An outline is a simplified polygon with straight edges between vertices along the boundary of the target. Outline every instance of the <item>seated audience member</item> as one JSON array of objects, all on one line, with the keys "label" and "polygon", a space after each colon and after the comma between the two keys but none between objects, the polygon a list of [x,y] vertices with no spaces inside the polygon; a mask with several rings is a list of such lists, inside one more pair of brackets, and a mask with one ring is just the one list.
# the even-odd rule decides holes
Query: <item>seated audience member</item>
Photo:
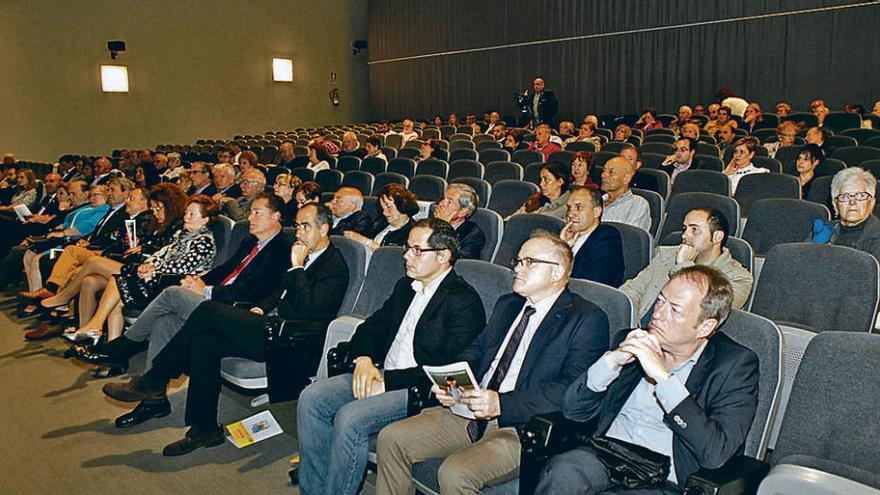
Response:
[{"label": "seated audience member", "polygon": [[791,121],[784,121],[777,126],[776,131],[777,141],[762,145],[767,149],[769,157],[774,158],[780,148],[788,147],[794,145],[796,140],[798,130],[797,128],[797,124]]},{"label": "seated audience member", "polygon": [[585,151],[578,151],[573,158],[571,168],[571,177],[570,182],[571,186],[577,186],[590,187],[598,189],[598,185],[593,182],[590,176],[590,171],[594,158],[593,153]]},{"label": "seated audience member", "polygon": [[182,158],[180,154],[175,152],[167,154],[167,167],[161,172],[159,177],[162,182],[172,182],[178,178],[185,170],[182,164]]},{"label": "seated audience member", "polygon": [[820,128],[824,127],[824,121],[827,116],[830,112],[830,109],[825,106],[824,100],[820,99],[816,99],[811,102],[811,112],[816,116],[818,121],[818,125]]},{"label": "seated audience member", "polygon": [[364,202],[363,195],[359,189],[352,187],[345,186],[339,188],[334,194],[333,199],[327,204],[333,216],[331,226],[330,235],[343,235],[347,231],[352,231],[362,235],[368,234],[372,231],[373,223],[371,217],[362,210]]},{"label": "seated audience member", "polygon": [[325,149],[314,143],[308,146],[309,152],[309,161],[307,168],[314,171],[316,173],[322,170],[326,170],[330,168],[329,159],[330,161],[331,156]]},{"label": "seated audience member", "polygon": [[[149,304],[122,336],[90,349],[79,348],[76,357],[85,362],[118,368],[126,367],[129,359],[142,350],[144,344],[148,339],[146,370],[150,369],[156,356],[179,331],[192,313],[202,302],[213,301],[231,305],[236,302],[257,303],[270,297],[280,285],[282,276],[290,266],[290,250],[285,236],[281,233],[280,216],[282,205],[280,199],[272,194],[264,193],[254,201],[249,220],[249,237],[243,240],[237,252],[225,262],[202,276],[187,276],[178,285],[167,288]],[[167,400],[144,401],[130,413],[117,418],[116,426],[122,428],[134,426],[153,417],[167,415],[171,408]]]},{"label": "seated audience member", "polygon": [[[100,185],[106,185],[115,175],[111,161],[105,157],[101,157],[94,161],[93,172],[93,176],[89,186]],[[148,173],[147,178],[148,184],[152,185],[154,183],[158,182],[157,175],[152,167],[151,158],[151,153],[147,150],[141,150],[141,165],[146,170],[154,171],[152,175]],[[150,183],[150,178],[154,180]]]},{"label": "seated audience member", "polygon": [[[431,388],[441,405],[426,409],[416,416],[389,425],[380,431],[377,448],[378,460],[377,495],[412,493],[411,465],[431,458],[446,457],[437,474],[441,494],[478,493],[486,485],[514,478],[519,470],[521,448],[518,432],[532,416],[560,410],[567,387],[608,349],[609,336],[608,319],[596,306],[566,289],[573,259],[567,244],[554,235],[539,231],[523,244],[514,263],[513,293],[501,297],[496,304],[491,319],[479,336],[456,357],[445,362],[466,361],[479,382],[480,388],[464,390],[458,398],[436,385]],[[473,421],[455,414],[449,409],[457,402],[469,408],[477,418]]]},{"label": "seated audience member", "polygon": [[706,113],[705,108],[703,104],[698,103],[693,105],[693,114],[696,115],[706,115]]},{"label": "seated audience member", "polygon": [[387,163],[388,159],[382,151],[381,148],[383,141],[383,136],[376,134],[370,136],[367,140],[365,145],[366,155],[363,159],[370,158],[378,158],[383,160]]},{"label": "seated audience member", "polygon": [[840,171],[834,176],[831,186],[832,205],[839,220],[825,226],[822,230],[818,232],[814,221],[813,242],[830,242],[831,244],[849,247],[869,253],[880,259],[880,220],[873,215],[876,199],[876,178],[869,172],[857,167],[851,167]]},{"label": "seated audience member", "polygon": [[425,139],[421,141],[419,161],[429,159],[447,160],[449,156],[447,151],[443,147],[439,139]]},{"label": "seated audience member", "polygon": [[389,423],[406,417],[408,389],[417,385],[427,388],[429,382],[420,366],[449,364],[478,335],[485,323],[485,313],[478,293],[452,268],[458,256],[458,238],[448,223],[433,218],[419,221],[410,231],[404,256],[407,276],[397,281],[392,293],[380,308],[359,325],[350,342],[349,355],[353,361],[354,371],[314,383],[304,390],[297,405],[297,434],[300,450],[300,484],[302,493],[353,494],[358,492],[367,462],[370,436]]},{"label": "seated audience member", "polygon": [[782,101],[784,102],[779,102],[775,105],[775,109],[776,113],[780,118],[791,114],[792,108],[789,103]]},{"label": "seated audience member", "polygon": [[77,160],[77,157],[73,155],[62,155],[59,159],[58,173],[61,175],[61,182],[68,183],[79,180],[83,180],[82,169],[82,162]]},{"label": "seated audience member", "polygon": [[824,159],[824,155],[821,149],[817,146],[813,144],[807,144],[800,149],[796,163],[796,167],[801,188],[801,199],[807,199],[810,190],[815,178],[815,170]]},{"label": "seated audience member", "polygon": [[487,125],[486,133],[491,133],[498,125],[505,126],[505,124],[501,121],[501,117],[499,112],[495,111],[489,111],[489,119],[486,121]]},{"label": "seated audience member", "polygon": [[444,122],[441,114],[435,114],[432,120],[434,126],[439,127],[444,125]]},{"label": "seated audience member", "polygon": [[414,130],[414,125],[413,121],[409,119],[405,119],[403,122],[403,131],[400,133],[403,138],[403,143],[405,143],[415,139],[419,139],[420,136],[419,133]]},{"label": "seated audience member", "polygon": [[743,119],[744,124],[743,129],[750,134],[753,134],[756,130],[769,127],[769,126],[765,124],[761,107],[758,103],[753,102],[748,104],[745,111]]},{"label": "seated audience member", "polygon": [[621,236],[617,229],[601,223],[603,207],[602,193],[596,188],[572,186],[567,203],[566,224],[559,236],[570,246],[574,257],[571,278],[590,280],[618,288],[623,282],[625,269]]},{"label": "seated audience member", "polygon": [[252,151],[248,151],[241,152],[238,161],[240,172],[242,174],[254,168],[259,164],[259,160],[256,154]]},{"label": "seated audience member", "polygon": [[312,133],[312,140],[310,144],[313,144],[322,149],[330,156],[335,156],[340,152],[339,148],[328,136],[326,131],[320,129]]},{"label": "seated audience member", "polygon": [[225,215],[236,222],[246,220],[249,214],[250,208],[255,197],[265,189],[266,181],[265,175],[258,168],[250,168],[242,173],[240,182],[241,192],[241,196],[237,198],[225,197],[218,203],[220,206],[220,214]]},{"label": "seated audience member", "polygon": [[282,209],[281,221],[282,227],[294,227],[296,215],[299,207],[295,197],[296,193],[303,183],[299,177],[288,174],[278,174],[275,178],[275,182],[273,186],[273,191],[283,201],[284,205]]},{"label": "seated audience member", "polygon": [[391,124],[388,120],[384,120],[380,122],[379,127],[377,134],[382,135],[380,136],[386,137],[392,134],[396,134],[392,128]]},{"label": "seated audience member", "polygon": [[503,143],[503,149],[506,150],[512,154],[516,151],[530,148],[529,147],[529,143],[525,142],[523,132],[517,129],[508,130]]},{"label": "seated audience member", "polygon": [[679,137],[684,137],[693,139],[699,142],[700,136],[700,129],[699,125],[693,122],[687,122],[681,129]]},{"label": "seated audience member", "polygon": [[17,172],[14,193],[10,199],[8,206],[0,206],[0,212],[13,212],[15,207],[21,205],[26,207],[32,212],[37,202],[37,181],[35,173],[29,169],[22,169]]},{"label": "seated audience member", "polygon": [[[710,135],[714,136],[715,134],[726,121],[726,120],[720,122],[719,117],[721,105],[717,103],[711,103],[708,108],[708,115],[709,119],[703,128]],[[729,117],[729,108],[726,113]]]},{"label": "seated audience member", "polygon": [[614,141],[623,142],[627,141],[632,134],[632,128],[625,124],[620,124],[615,128],[614,137]]},{"label": "seated audience member", "polygon": [[[636,329],[629,332],[618,346],[601,357],[568,388],[563,401],[563,413],[567,419],[580,422],[597,421],[594,436],[631,443],[669,457],[672,461],[666,483],[654,488],[635,490],[642,495],[680,493],[690,475],[702,468],[716,469],[741,452],[758,404],[759,367],[756,355],[718,330],[729,314],[734,296],[731,285],[719,271],[705,266],[694,266],[674,272],[659,294],[648,329]],[[536,489],[536,494],[620,493],[629,491],[611,481],[609,473],[591,446],[581,446],[550,459],[542,473]]]},{"label": "seated audience member", "polygon": [[[329,240],[331,215],[328,209],[320,205],[308,205],[297,212],[297,239],[290,248],[291,269],[283,273],[281,285],[271,295],[249,311],[213,301],[204,302],[195,309],[181,329],[153,360],[153,367],[143,375],[134,377],[127,383],[107,384],[103,390],[108,396],[127,402],[167,400],[166,389],[169,382],[183,373],[189,374],[185,421],[190,428],[182,439],[163,448],[163,456],[183,456],[201,447],[217,446],[225,442],[224,430],[217,422],[218,401],[221,389],[220,366],[222,357],[235,356],[267,363],[270,388],[279,399],[291,399],[316,371],[327,327],[337,314],[348,286],[349,270],[341,253]],[[296,333],[296,346],[276,342],[285,338],[282,332],[274,331],[271,339],[267,338],[266,327],[270,320],[265,315],[276,309],[279,318],[289,321],[290,331]],[[275,212],[273,221],[277,224],[279,213]]]},{"label": "seated audience member", "polygon": [[286,140],[279,145],[279,150],[281,161],[278,165],[292,170],[293,168],[302,167],[302,164],[297,161],[296,158],[295,143],[292,141]]},{"label": "seated audience member", "polygon": [[643,189],[657,192],[662,195],[666,192],[660,192],[660,186],[657,179],[653,176],[646,173],[641,170],[642,166],[642,162],[640,158],[640,154],[637,147],[631,143],[624,143],[621,147],[620,156],[625,158],[630,164],[634,170],[633,178],[630,182],[630,189]]},{"label": "seated audience member", "polygon": [[219,213],[216,204],[207,196],[196,196],[188,200],[183,219],[183,229],[176,232],[170,243],[147,258],[142,264],[124,265],[118,274],[109,279],[94,315],[82,326],[66,334],[71,341],[91,341],[95,344],[103,334],[104,325],[110,317],[121,323],[123,307],[143,309],[165,288],[186,275],[201,274],[209,270],[216,254],[216,246],[209,225]]},{"label": "seated audience member", "polygon": [[322,192],[320,186],[315,181],[305,181],[296,189],[294,195],[298,208],[302,208],[305,204],[320,204],[321,196]]},{"label": "seated audience member", "polygon": [[217,152],[217,161],[218,165],[223,164],[234,165],[234,158],[230,150],[226,149],[223,149]]},{"label": "seated audience member", "polygon": [[355,133],[351,131],[348,131],[343,134],[341,143],[342,145],[341,149],[338,155],[339,157],[348,156],[352,156],[363,159],[366,155],[366,150],[360,147],[359,142]]},{"label": "seated audience member", "polygon": [[558,126],[558,132],[561,138],[563,136],[574,137],[574,123],[570,121],[561,121]]},{"label": "seated audience member", "polygon": [[697,146],[697,141],[691,138],[681,137],[675,141],[675,152],[664,159],[659,168],[670,176],[670,184],[674,183],[677,176],[682,172],[689,170],[692,165]]},{"label": "seated audience member", "polygon": [[453,112],[454,113],[450,113],[448,120],[448,125],[451,126],[456,127],[456,128],[462,125],[457,114]]},{"label": "seated audience member", "polygon": [[578,134],[565,140],[565,144],[567,145],[574,142],[588,142],[592,143],[596,152],[601,151],[602,142],[602,138],[595,135],[596,126],[592,123],[584,123],[580,126]]},{"label": "seated audience member", "polygon": [[812,127],[807,132],[805,136],[805,140],[807,144],[814,144],[820,147],[820,148],[826,155],[830,155],[826,146],[826,143],[830,133],[823,127]]},{"label": "seated audience member", "polygon": [[543,124],[537,126],[535,133],[535,140],[527,149],[539,151],[543,154],[545,162],[549,161],[549,157],[554,153],[561,150],[561,145],[551,141],[551,130],[549,125]]},{"label": "seated audience member", "polygon": [[499,122],[493,126],[486,132],[491,135],[492,135],[496,142],[497,142],[503,146],[508,130],[504,123]]},{"label": "seated audience member", "polygon": [[459,240],[459,257],[465,259],[479,259],[485,244],[485,235],[478,225],[469,219],[477,209],[479,201],[476,191],[470,185],[459,183],[451,183],[447,188],[444,194],[444,199],[439,202],[433,212],[434,218],[448,222],[457,233]]},{"label": "seated audience member", "polygon": [[740,309],[745,305],[751,292],[753,277],[741,264],[732,257],[729,250],[725,247],[729,233],[729,226],[724,216],[715,209],[696,208],[688,212],[684,219],[682,227],[682,240],[677,249],[669,248],[660,248],[659,253],[651,260],[650,264],[633,279],[625,282],[620,288],[632,301],[635,314],[646,326],[650,316],[650,312],[661,289],[669,279],[669,274],[675,270],[694,265],[708,265],[722,273],[733,285],[733,308]]},{"label": "seated audience member", "polygon": [[678,118],[672,122],[670,124],[668,128],[677,136],[681,136],[683,127],[690,122],[690,119],[693,114],[693,110],[688,105],[681,105],[678,111]]},{"label": "seated audience member", "polygon": [[721,103],[722,108],[727,106],[730,110],[729,115],[733,115],[742,118],[744,115],[748,105],[747,101],[741,97],[735,94],[733,90],[729,88],[720,88],[716,94],[716,97]]},{"label": "seated audience member", "polygon": [[646,108],[635,124],[635,128],[645,132],[664,127],[663,123],[657,119],[657,111],[653,108]]},{"label": "seated audience member", "polygon": [[[44,193],[40,201],[36,203],[31,211],[31,215],[19,220],[18,216],[14,211],[0,212],[0,230],[3,234],[0,238],[0,252],[4,253],[30,235],[41,235],[45,234],[63,220],[61,205],[58,190],[63,185],[60,174],[50,173],[44,177]],[[64,187],[64,196],[68,194],[67,188]]]},{"label": "seated audience member", "polygon": [[236,175],[234,167],[229,164],[219,163],[213,169],[213,178],[216,191],[212,197],[215,202],[219,204],[223,204],[230,199],[238,199],[242,194],[242,189],[235,183]]},{"label": "seated audience member", "polygon": [[729,121],[721,126],[716,135],[719,152],[723,155],[728,148],[738,139],[735,130],[737,127],[736,121]]},{"label": "seated audience member", "polygon": [[752,162],[758,142],[756,138],[750,136],[741,138],[734,142],[733,147],[733,156],[730,162],[724,170],[723,173],[727,175],[731,183],[731,197],[735,194],[739,182],[743,176],[758,173],[769,173],[768,169],[754,166]]},{"label": "seated audience member", "polygon": [[650,207],[646,199],[631,193],[630,184],[635,173],[635,168],[629,160],[622,156],[611,158],[605,165],[602,174],[601,190],[605,192],[603,199],[604,205],[603,217],[604,221],[624,223],[638,227],[648,231],[651,225]]},{"label": "seated audience member", "polygon": [[373,225],[372,231],[366,236],[353,231],[346,231],[344,235],[359,242],[370,249],[375,250],[382,246],[402,246],[406,244],[412,224],[412,217],[420,211],[416,196],[402,185],[398,184],[389,184],[380,191],[378,200],[382,215]]},{"label": "seated audience member", "polygon": [[203,194],[211,197],[217,192],[216,187],[213,182],[213,168],[212,164],[205,162],[194,162],[188,171],[189,173],[190,187],[184,191],[190,196],[198,194]]},{"label": "seated audience member", "polygon": [[540,192],[533,195],[517,210],[510,216],[526,213],[538,213],[564,219],[566,203],[568,198],[569,172],[564,165],[554,162],[549,162],[544,164],[540,172]]}]

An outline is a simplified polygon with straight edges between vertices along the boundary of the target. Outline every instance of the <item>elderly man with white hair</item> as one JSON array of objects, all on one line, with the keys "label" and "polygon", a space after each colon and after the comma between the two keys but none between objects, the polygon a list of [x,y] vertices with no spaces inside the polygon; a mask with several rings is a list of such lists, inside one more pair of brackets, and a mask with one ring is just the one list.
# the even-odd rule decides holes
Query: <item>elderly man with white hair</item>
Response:
[{"label": "elderly man with white hair", "polygon": [[814,242],[830,242],[831,244],[845,246],[861,250],[880,258],[880,220],[873,215],[876,199],[875,195],[877,182],[875,177],[869,172],[857,167],[851,167],[838,172],[832,180],[831,195],[833,206],[839,220],[829,225],[825,225],[818,229],[814,226]]},{"label": "elderly man with white hair", "polygon": [[167,166],[160,174],[160,179],[164,182],[173,182],[185,170],[182,164],[182,158],[180,154],[181,153],[174,152],[167,154]]}]

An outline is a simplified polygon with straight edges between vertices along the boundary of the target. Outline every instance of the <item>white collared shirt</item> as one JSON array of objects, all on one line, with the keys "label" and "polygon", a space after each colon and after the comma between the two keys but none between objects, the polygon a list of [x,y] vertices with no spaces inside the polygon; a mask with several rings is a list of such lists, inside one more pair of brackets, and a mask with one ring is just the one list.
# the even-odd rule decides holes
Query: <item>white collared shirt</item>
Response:
[{"label": "white collared shirt", "polygon": [[414,280],[411,285],[415,294],[403,319],[393,342],[386,356],[383,366],[385,370],[395,370],[413,368],[419,366],[414,357],[414,335],[416,327],[426,307],[442,282],[451,271],[451,267],[426,285],[419,281]]},{"label": "white collared shirt", "polygon": [[561,290],[532,305],[527,301],[512,323],[487,372],[481,379],[480,384],[481,388],[485,388],[495,371],[510,339],[516,327],[520,321],[527,306],[535,307],[535,312],[530,318],[524,334],[505,376],[499,387],[498,392],[503,393],[513,391],[531,342],[539,326],[563,291]]}]

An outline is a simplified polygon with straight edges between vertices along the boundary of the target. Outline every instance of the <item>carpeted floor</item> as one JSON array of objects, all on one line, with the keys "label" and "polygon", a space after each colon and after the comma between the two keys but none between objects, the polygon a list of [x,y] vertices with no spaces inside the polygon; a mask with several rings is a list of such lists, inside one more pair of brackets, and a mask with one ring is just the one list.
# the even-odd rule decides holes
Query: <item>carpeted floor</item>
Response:
[{"label": "carpeted floor", "polygon": [[[168,417],[149,421],[132,429],[123,430],[113,427],[114,418],[130,410],[130,406],[105,397],[100,389],[107,380],[92,380],[87,365],[61,357],[66,345],[58,339],[34,343],[23,341],[23,331],[38,324],[34,318],[19,322],[14,316],[15,300],[3,295],[0,299],[0,390],[3,396],[0,415],[3,474],[0,478],[0,494],[147,494],[190,493],[194,494],[297,493],[289,484],[287,476],[289,460],[296,451],[294,402],[269,406],[286,433],[240,450],[228,443],[175,458],[164,458],[160,452],[165,445],[181,438],[185,431],[183,423],[185,380],[176,381],[169,393],[174,412]],[[250,397],[225,388],[220,401],[220,422],[227,424],[264,410],[266,406],[253,409],[249,406]],[[135,370],[142,366],[142,362],[132,364]]]}]

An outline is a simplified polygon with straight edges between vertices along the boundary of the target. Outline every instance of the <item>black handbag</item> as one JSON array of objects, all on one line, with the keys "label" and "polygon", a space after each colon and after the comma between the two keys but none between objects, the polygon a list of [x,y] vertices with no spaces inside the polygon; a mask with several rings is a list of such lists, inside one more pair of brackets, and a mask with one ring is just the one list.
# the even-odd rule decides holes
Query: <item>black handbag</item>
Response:
[{"label": "black handbag", "polygon": [[597,457],[608,470],[609,478],[614,484],[630,489],[655,487],[665,483],[669,474],[671,461],[668,456],[658,453],[644,447],[613,438],[604,437],[593,437],[590,442],[596,453]]}]

